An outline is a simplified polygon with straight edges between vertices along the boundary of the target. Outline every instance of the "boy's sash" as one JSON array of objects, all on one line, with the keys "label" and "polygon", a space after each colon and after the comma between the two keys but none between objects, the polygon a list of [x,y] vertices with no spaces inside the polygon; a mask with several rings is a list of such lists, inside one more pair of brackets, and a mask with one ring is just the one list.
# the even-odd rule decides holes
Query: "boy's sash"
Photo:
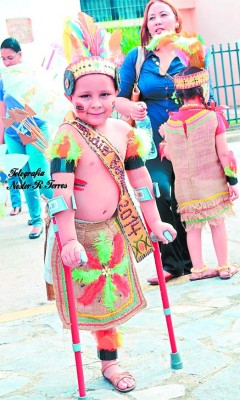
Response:
[{"label": "boy's sash", "polygon": [[123,162],[118,151],[107,139],[94,129],[86,125],[82,122],[75,120],[69,124],[73,125],[85,140],[91,149],[96,153],[115,180],[119,187],[121,194],[118,206],[118,219],[123,232],[131,247],[137,262],[140,261],[153,251],[152,244],[145,227],[135,206],[128,192],[125,179],[125,172]]}]

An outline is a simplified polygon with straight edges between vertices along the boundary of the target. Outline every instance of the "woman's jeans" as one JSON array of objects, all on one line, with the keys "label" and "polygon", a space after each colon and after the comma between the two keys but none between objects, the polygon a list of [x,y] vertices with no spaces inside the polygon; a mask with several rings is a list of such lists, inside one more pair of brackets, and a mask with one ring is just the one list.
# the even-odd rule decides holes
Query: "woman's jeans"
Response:
[{"label": "woman's jeans", "polygon": [[[50,169],[49,164],[44,154],[31,144],[23,145],[18,137],[11,137],[5,133],[5,142],[7,145],[8,154],[25,154],[29,156],[29,160],[21,170],[24,173],[35,172],[39,171],[34,178],[33,176],[20,177],[19,182],[17,176],[8,177],[8,187],[12,190],[11,200],[15,195],[17,203],[18,194],[19,190],[14,188],[20,183],[22,186],[31,218],[34,226],[42,225],[43,222],[41,216],[41,201],[40,194],[49,199],[52,197],[53,191],[49,184],[50,178]],[[44,124],[40,127],[47,137],[46,125]],[[22,204],[12,203],[13,207],[19,206]],[[10,175],[14,175],[13,171]],[[16,191],[16,196],[13,192]]]},{"label": "woman's jeans", "polygon": [[146,166],[151,176],[152,181],[158,183],[160,191],[160,197],[156,199],[158,209],[162,221],[169,223],[177,230],[177,238],[172,242],[166,245],[159,242],[163,266],[164,270],[176,276],[179,276],[185,273],[189,273],[192,266],[190,257],[187,245],[185,229],[180,219],[180,216],[177,212],[177,204],[174,191],[174,175],[171,162],[164,158],[162,162],[158,154],[157,158],[147,161]]}]

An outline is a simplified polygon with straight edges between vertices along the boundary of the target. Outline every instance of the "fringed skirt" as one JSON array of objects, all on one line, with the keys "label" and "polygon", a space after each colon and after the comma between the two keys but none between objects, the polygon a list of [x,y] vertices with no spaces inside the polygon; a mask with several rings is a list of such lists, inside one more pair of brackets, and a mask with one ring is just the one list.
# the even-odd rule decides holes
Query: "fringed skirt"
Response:
[{"label": "fringed skirt", "polygon": [[[142,292],[128,246],[119,226],[116,217],[103,222],[95,223],[76,221],[76,230],[78,239],[85,249],[88,257],[88,262],[86,266],[72,269],[72,275],[77,318],[80,329],[92,331],[111,328],[125,322],[146,306],[146,302]],[[53,247],[51,259],[53,274],[53,281],[57,307],[59,315],[65,328],[70,328],[69,312],[64,270],[62,266],[59,250],[55,239]]]},{"label": "fringed skirt", "polygon": [[182,222],[185,222],[186,226],[186,231],[189,231],[192,227],[197,228],[201,228],[207,223],[213,225],[217,225],[225,218],[234,214],[232,207],[232,203],[229,197],[229,191],[218,193],[208,197],[197,200],[193,200],[182,203],[178,205],[178,212],[180,212]]}]

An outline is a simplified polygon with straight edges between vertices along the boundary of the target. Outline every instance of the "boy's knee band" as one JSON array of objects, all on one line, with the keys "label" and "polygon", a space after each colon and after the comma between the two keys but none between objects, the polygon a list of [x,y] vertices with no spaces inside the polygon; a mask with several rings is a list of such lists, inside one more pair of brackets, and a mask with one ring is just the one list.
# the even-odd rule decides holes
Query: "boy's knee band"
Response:
[{"label": "boy's knee band", "polygon": [[110,351],[108,350],[99,350],[98,348],[97,352],[98,358],[103,361],[109,361],[114,360],[118,358],[118,354],[117,350]]}]

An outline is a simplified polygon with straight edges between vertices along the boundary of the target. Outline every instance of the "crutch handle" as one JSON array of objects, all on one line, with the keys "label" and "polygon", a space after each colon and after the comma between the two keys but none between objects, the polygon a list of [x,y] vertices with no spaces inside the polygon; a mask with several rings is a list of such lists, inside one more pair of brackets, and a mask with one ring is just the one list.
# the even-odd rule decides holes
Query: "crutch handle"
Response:
[{"label": "crutch handle", "polygon": [[[167,242],[172,242],[173,240],[172,234],[168,231],[164,231],[163,234],[163,236],[169,241]],[[151,232],[150,235],[151,240],[154,242],[158,242],[159,240],[159,238]]]}]

